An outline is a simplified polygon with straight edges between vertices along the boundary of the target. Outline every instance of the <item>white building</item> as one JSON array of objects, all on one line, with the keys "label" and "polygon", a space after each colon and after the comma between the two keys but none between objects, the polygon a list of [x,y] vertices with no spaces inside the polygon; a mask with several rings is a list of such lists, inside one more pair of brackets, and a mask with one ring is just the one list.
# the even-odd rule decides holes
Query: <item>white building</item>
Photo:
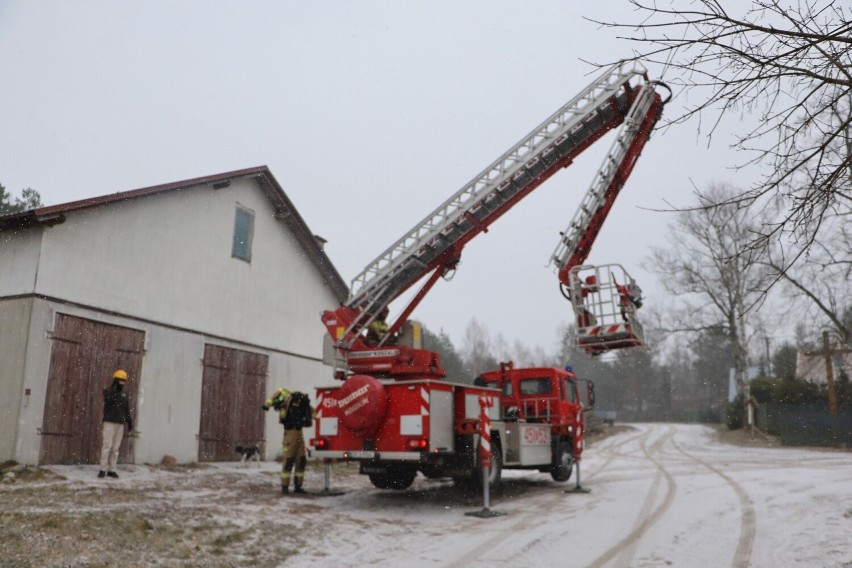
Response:
[{"label": "white building", "polygon": [[330,372],[321,362],[324,329],[319,312],[335,307],[347,297],[348,288],[268,168],[260,167],[79,201],[0,217],[0,461],[13,459],[21,463],[98,463],[103,388],[109,385],[114,369],[125,368],[137,431],[123,443],[121,460],[136,463],[158,463],[167,453],[184,462],[236,459],[233,446],[267,439],[267,457],[274,457],[282,434],[273,412],[264,415],[261,402],[279,385],[313,394],[313,386],[329,382]]},{"label": "white building", "polygon": [[[800,352],[797,353],[796,370],[796,377],[817,384],[826,385],[828,375],[826,367],[825,357],[822,353],[817,354]],[[836,382],[839,378],[841,372],[852,375],[852,353],[842,351],[848,351],[848,348],[837,345],[831,347],[833,352],[831,356],[833,377]]]}]

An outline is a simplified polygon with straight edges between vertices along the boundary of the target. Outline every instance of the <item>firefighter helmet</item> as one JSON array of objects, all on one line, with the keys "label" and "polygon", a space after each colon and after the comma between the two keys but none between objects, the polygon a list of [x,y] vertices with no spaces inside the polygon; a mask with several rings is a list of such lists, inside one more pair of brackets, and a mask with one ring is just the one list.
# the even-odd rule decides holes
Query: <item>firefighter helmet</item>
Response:
[{"label": "firefighter helmet", "polygon": [[114,372],[113,377],[115,379],[122,381],[127,381],[128,377],[126,371],[119,369]]}]

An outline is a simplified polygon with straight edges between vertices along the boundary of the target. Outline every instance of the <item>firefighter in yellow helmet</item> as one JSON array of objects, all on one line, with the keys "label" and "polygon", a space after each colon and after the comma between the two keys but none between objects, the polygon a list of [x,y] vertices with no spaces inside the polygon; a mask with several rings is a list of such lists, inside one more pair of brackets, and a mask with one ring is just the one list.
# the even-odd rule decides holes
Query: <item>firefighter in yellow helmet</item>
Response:
[{"label": "firefighter in yellow helmet", "polygon": [[124,434],[124,425],[126,424],[129,433],[133,428],[133,422],[131,414],[129,401],[126,393],[123,389],[128,379],[128,373],[120,368],[114,372],[112,385],[103,391],[104,402],[103,409],[103,419],[101,465],[98,477],[105,477],[118,478],[116,467],[119,450]]},{"label": "firefighter in yellow helmet", "polygon": [[298,392],[291,392],[282,388],[278,388],[263,406],[264,412],[272,408],[279,412],[279,421],[284,427],[283,450],[283,462],[280,476],[281,480],[282,493],[288,494],[291,476],[293,477],[295,493],[305,493],[303,486],[306,463],[306,448],[302,428],[311,426],[313,414],[308,395]]}]

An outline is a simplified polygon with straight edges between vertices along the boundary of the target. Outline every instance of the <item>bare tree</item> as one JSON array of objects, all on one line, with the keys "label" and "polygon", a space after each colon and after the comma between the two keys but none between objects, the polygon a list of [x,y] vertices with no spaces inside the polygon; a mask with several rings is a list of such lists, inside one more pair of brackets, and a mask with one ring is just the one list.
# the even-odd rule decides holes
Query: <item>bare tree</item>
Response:
[{"label": "bare tree", "polygon": [[738,192],[734,188],[716,185],[707,190],[705,198],[721,204],[715,207],[700,206],[678,213],[672,229],[671,247],[654,249],[649,269],[659,274],[672,299],[679,298],[682,305],[669,311],[673,318],[669,331],[701,332],[721,328],[733,349],[737,383],[742,386],[746,385],[749,335],[753,330],[749,320],[765,298],[763,291],[769,277],[768,269],[759,262],[767,252],[766,248],[753,248],[743,253],[745,245],[761,225],[747,208],[743,208],[732,202],[731,196]]},{"label": "bare tree", "polygon": [[472,376],[476,376],[485,371],[492,370],[499,368],[499,364],[493,354],[492,341],[489,331],[474,317],[466,327],[460,351],[467,369]]},{"label": "bare tree", "polygon": [[760,248],[765,240],[783,234],[799,242],[798,250],[803,254],[820,232],[823,218],[834,215],[848,218],[852,209],[852,110],[849,103],[852,92],[852,7],[846,2],[831,0],[724,2],[720,0],[630,0],[637,13],[637,22],[597,22],[605,26],[632,31],[626,38],[638,44],[635,59],[666,66],[665,80],[679,91],[696,95],[698,102],[671,121],[676,123],[699,117],[699,131],[711,137],[724,115],[737,115],[745,111],[756,115],[756,126],[740,134],[734,147],[748,151],[752,157],[738,166],[760,162],[768,172],[760,182],[724,202],[746,205],[773,200],[782,202],[782,214],[772,223],[761,228],[747,244]]},{"label": "bare tree", "polygon": [[802,323],[813,322],[816,326],[809,326],[810,335],[816,336],[816,328],[829,326],[841,341],[847,345],[852,343],[852,332],[848,316],[852,309],[852,234],[849,227],[838,219],[824,230],[826,238],[816,240],[802,260],[794,266],[789,266],[788,256],[782,247],[766,257],[765,263],[784,284],[785,294],[791,306],[796,306],[804,316]]}]

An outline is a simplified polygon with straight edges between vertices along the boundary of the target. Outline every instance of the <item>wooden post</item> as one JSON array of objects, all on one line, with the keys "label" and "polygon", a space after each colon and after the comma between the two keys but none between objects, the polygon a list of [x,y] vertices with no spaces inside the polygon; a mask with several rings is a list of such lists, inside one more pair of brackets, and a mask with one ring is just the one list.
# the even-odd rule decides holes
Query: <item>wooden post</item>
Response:
[{"label": "wooden post", "polygon": [[832,352],[829,341],[829,335],[827,331],[823,331],[823,352],[826,368],[826,375],[828,387],[828,394],[829,412],[834,417],[837,413],[837,403],[835,385],[834,386],[833,368],[831,358]]}]

